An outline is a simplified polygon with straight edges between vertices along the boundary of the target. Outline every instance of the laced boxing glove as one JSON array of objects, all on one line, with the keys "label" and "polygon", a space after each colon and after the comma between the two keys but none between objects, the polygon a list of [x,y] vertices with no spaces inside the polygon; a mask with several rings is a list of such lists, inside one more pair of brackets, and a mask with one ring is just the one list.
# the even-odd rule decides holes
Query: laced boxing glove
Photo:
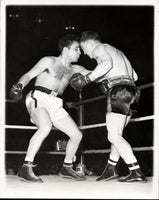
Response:
[{"label": "laced boxing glove", "polygon": [[20,83],[16,83],[18,84],[13,85],[11,89],[10,90],[10,96],[12,100],[17,101],[21,100],[22,98],[22,91],[23,85]]},{"label": "laced boxing glove", "polygon": [[70,83],[71,87],[75,89],[76,90],[81,91],[83,88],[84,87],[89,83],[91,82],[90,77],[89,79],[88,75],[84,76],[82,74],[78,73],[74,74],[71,78]]}]

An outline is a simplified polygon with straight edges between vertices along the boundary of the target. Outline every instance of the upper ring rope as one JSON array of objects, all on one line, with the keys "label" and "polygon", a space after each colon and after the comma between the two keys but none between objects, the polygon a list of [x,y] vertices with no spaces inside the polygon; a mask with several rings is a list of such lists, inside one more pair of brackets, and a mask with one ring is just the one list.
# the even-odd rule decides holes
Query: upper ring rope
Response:
[{"label": "upper ring rope", "polygon": [[[103,99],[105,99],[105,96],[107,95],[103,95],[96,97],[84,100],[80,100],[79,102],[69,102],[65,104],[70,108],[71,108],[84,104],[95,101]],[[144,89],[154,86],[154,83],[149,83],[147,84],[146,84],[139,86],[140,89]]]},{"label": "upper ring rope", "polygon": [[[76,106],[87,103],[94,101],[100,100],[105,98],[105,95],[101,95],[101,96],[96,97],[85,100],[83,100],[79,102],[69,102],[65,104],[70,108],[72,107],[72,103],[74,107],[75,106]],[[140,89],[144,89],[154,86],[154,83],[149,83],[139,86]],[[16,102],[15,101],[10,99],[6,99],[5,101],[11,103],[18,103]]]}]

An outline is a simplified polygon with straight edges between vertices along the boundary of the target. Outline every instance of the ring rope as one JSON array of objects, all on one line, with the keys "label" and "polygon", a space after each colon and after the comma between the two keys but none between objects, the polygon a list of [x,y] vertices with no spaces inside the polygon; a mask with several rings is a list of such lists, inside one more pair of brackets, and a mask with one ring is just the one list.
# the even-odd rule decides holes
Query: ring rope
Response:
[{"label": "ring rope", "polygon": [[[65,104],[70,108],[74,108],[72,107],[78,106],[82,104],[84,104],[95,101],[99,100],[104,99],[106,95],[103,95],[96,97],[84,100],[78,101],[80,102],[69,102]],[[140,89],[144,89],[154,86],[154,83],[149,83],[139,86]]]},{"label": "ring rope", "polygon": [[[103,153],[109,153],[110,151],[110,149],[102,149],[100,150],[85,150],[81,152],[84,154],[88,154]],[[148,146],[146,147],[136,147],[132,148],[134,152],[135,151],[150,151],[154,150],[154,147],[152,146]],[[61,156],[61,154],[65,155],[65,152],[63,151],[49,151],[43,152],[45,151],[40,151],[39,154],[47,154],[54,155],[58,154],[56,155],[60,154]],[[5,151],[6,154],[26,154],[26,151]]]},{"label": "ring rope", "polygon": [[[35,126],[29,126],[13,125],[5,125],[5,128],[10,129],[24,129],[35,130],[38,128]],[[82,130],[86,129],[95,128],[106,126],[106,123],[98,123],[100,124],[95,124],[89,125],[79,126],[79,129]],[[130,122],[136,122],[148,120],[153,120],[154,118],[154,116],[152,115],[150,116],[148,116],[136,118],[131,119]],[[52,129],[54,130],[58,130],[57,129],[53,127]]]},{"label": "ring rope", "polygon": [[[110,151],[110,149],[105,149],[101,150],[85,150],[81,153],[89,154],[94,153],[109,153]],[[150,146],[146,147],[136,147],[132,148],[134,152],[135,151],[150,151],[154,150],[153,146]]]},{"label": "ring rope", "polygon": [[[85,100],[84,100],[77,102],[69,102],[65,104],[69,106],[68,107],[76,106],[87,103],[94,101],[100,100],[105,98],[105,95],[101,95],[101,96],[96,97]],[[154,83],[149,83],[139,86],[140,89],[144,89],[154,86]],[[11,103],[18,103],[16,102],[15,101],[10,99],[6,99],[5,101]]]},{"label": "ring rope", "polygon": [[[55,154],[61,154],[59,155],[64,154],[66,153],[63,151],[50,151],[42,152],[44,151],[39,151],[38,154],[52,154],[50,155]],[[6,154],[25,154],[28,152],[24,151],[5,151]]]},{"label": "ring rope", "polygon": [[[104,95],[97,97],[85,100],[84,100],[77,102],[68,102],[66,105],[71,108],[72,107],[77,106],[82,104],[87,103],[98,100],[106,98],[105,97],[105,95]],[[35,126],[30,126],[12,125],[5,125],[5,128],[12,129],[25,129],[35,130],[38,128]],[[98,123],[100,124],[96,124],[81,126],[79,126],[79,129],[85,129],[96,128],[106,126],[106,123]],[[110,149],[104,149],[100,150],[85,150],[81,153],[87,154],[98,153],[109,153],[110,151]],[[154,119],[154,116],[152,115],[150,116],[148,116],[136,118],[131,119],[130,122],[136,122],[141,121],[150,120]],[[149,146],[150,147],[134,147],[133,150],[136,151],[149,151],[153,150],[153,147]],[[45,152],[38,152],[41,154],[65,154],[65,152],[59,151],[49,151]],[[6,154],[26,154],[26,151],[5,151]],[[144,89],[150,87],[154,85],[154,83],[149,83],[138,87],[141,89]],[[16,103],[13,100],[6,100],[6,102]],[[52,129],[57,130],[57,129],[53,127]]]},{"label": "ring rope", "polygon": [[[106,126],[106,123],[100,123],[100,124],[86,125],[78,127],[82,130],[85,129],[96,128]],[[153,114],[152,116],[148,116],[137,118],[131,119],[130,122],[135,122],[149,120],[155,119],[154,118]]]}]

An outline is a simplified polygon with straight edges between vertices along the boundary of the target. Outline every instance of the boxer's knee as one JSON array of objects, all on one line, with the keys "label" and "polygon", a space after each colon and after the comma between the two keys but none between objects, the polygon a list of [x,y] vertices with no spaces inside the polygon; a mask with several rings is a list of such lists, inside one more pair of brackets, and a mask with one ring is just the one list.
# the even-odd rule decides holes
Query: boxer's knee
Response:
[{"label": "boxer's knee", "polygon": [[70,136],[70,138],[73,142],[78,144],[79,142],[80,144],[80,140],[81,141],[83,136],[81,132],[79,131],[76,132]]},{"label": "boxer's knee", "polygon": [[52,126],[48,124],[47,125],[41,126],[39,126],[37,131],[35,133],[30,140],[29,144],[35,146],[37,144],[41,144],[49,134],[51,130]]},{"label": "boxer's knee", "polygon": [[46,135],[49,134],[52,128],[52,124],[51,123],[47,123],[49,124],[46,124],[42,126],[39,127],[38,130],[45,135],[46,133]]},{"label": "boxer's knee", "polygon": [[108,132],[108,139],[110,143],[114,144],[118,141],[119,141],[121,137],[122,137],[120,132],[112,133],[113,132]]},{"label": "boxer's knee", "polygon": [[42,125],[39,126],[37,131],[36,134],[38,136],[44,139],[48,136],[52,128],[52,124],[50,123],[46,123],[48,124],[44,124],[41,126]]}]

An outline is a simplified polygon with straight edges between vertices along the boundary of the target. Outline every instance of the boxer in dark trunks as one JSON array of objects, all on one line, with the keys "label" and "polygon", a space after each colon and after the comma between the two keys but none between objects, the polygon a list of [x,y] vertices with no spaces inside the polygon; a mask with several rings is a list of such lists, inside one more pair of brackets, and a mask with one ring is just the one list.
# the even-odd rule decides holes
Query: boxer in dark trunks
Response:
[{"label": "boxer in dark trunks", "polygon": [[128,59],[123,52],[108,44],[105,44],[101,42],[97,33],[90,31],[86,31],[82,33],[80,45],[84,53],[92,59],[93,58],[97,61],[97,65],[95,69],[90,73],[84,76],[79,74],[73,78],[70,83],[73,88],[77,90],[81,90],[87,84],[91,82],[101,82],[102,89],[107,95],[107,103],[106,124],[108,135],[108,139],[111,144],[111,150],[108,161],[104,170],[100,177],[97,178],[97,181],[113,179],[119,177],[116,168],[115,168],[120,156],[124,160],[128,167],[130,172],[128,176],[119,178],[119,181],[124,182],[135,182],[133,181],[145,182],[147,181],[144,175],[141,170],[137,160],[130,145],[123,137],[123,131],[125,127],[128,123],[131,117],[132,113],[131,109],[131,105],[138,101],[140,93],[139,88],[135,85],[135,81],[137,81],[138,77],[136,73],[132,67]]}]

